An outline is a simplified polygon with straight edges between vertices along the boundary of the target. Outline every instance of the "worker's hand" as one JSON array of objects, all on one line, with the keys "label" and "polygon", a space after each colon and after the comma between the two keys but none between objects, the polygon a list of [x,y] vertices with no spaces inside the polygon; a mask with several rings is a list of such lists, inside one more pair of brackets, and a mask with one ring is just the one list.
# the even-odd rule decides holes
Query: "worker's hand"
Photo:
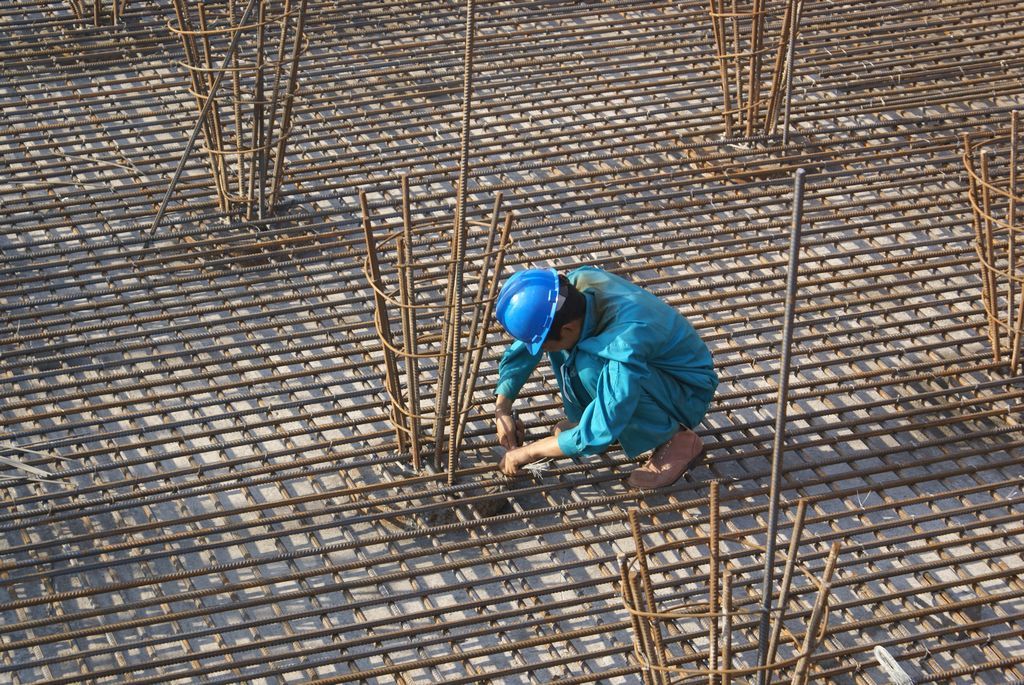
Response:
[{"label": "worker's hand", "polygon": [[497,413],[495,418],[497,435],[499,445],[510,451],[520,447],[525,437],[525,425],[518,416],[512,413]]},{"label": "worker's hand", "polygon": [[533,461],[531,458],[527,447],[520,447],[520,448],[508,450],[502,459],[499,465],[501,472],[507,476],[515,476],[520,474],[521,467]]}]

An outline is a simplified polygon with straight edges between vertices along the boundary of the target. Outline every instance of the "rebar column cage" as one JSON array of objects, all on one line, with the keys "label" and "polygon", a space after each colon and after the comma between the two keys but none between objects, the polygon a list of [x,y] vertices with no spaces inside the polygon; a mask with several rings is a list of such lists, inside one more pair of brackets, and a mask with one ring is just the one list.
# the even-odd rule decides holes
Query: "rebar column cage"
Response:
[{"label": "rebar column cage", "polygon": [[290,135],[295,101],[298,94],[298,64],[307,47],[304,31],[306,0],[258,0],[247,21],[241,22],[246,0],[220,0],[216,2],[191,4],[183,0],[173,0],[176,21],[168,21],[168,28],[181,39],[184,55],[181,65],[188,73],[190,88],[198,111],[202,111],[232,39],[238,34],[236,47],[201,131],[221,210],[251,219],[271,213],[280,197],[287,143]]},{"label": "rebar column cage", "polygon": [[[727,137],[739,136],[768,135],[776,131],[783,103],[788,100],[793,58],[803,0],[783,0],[770,8],[768,0],[709,0],[709,14],[712,26],[723,101],[722,113]],[[771,72],[765,76],[765,62],[771,62]]]},{"label": "rebar column cage", "polygon": [[95,26],[100,26],[109,20],[112,25],[118,25],[129,0],[67,0],[77,20],[90,22]]},{"label": "rebar column cage", "polygon": [[[734,604],[733,587],[754,587],[757,580],[743,578],[742,570],[758,568],[757,558],[765,553],[764,547],[750,542],[739,535],[721,535],[718,529],[718,515],[713,512],[707,535],[686,538],[685,543],[688,554],[704,549],[708,563],[707,585],[685,595],[706,595],[708,600],[671,604],[673,598],[663,591],[656,596],[653,578],[658,571],[648,560],[658,555],[680,551],[680,542],[673,542],[647,547],[643,541],[636,509],[628,515],[636,550],[635,555],[620,557],[620,593],[631,624],[634,653],[645,685],[665,685],[696,682],[726,685],[753,682],[753,678],[767,673],[777,679],[789,670],[791,685],[804,685],[809,677],[810,655],[815,651],[827,632],[832,577],[840,549],[838,543],[833,545],[820,577],[795,559],[800,540],[805,504],[801,504],[786,561],[786,571],[779,585],[778,603],[774,606],[771,644],[765,665],[756,665],[756,639],[745,647],[747,665],[735,664],[739,656],[733,634],[756,633],[761,610],[760,599],[747,591],[741,602]],[[801,638],[785,627],[788,601],[797,593],[815,592],[815,599]],[[753,560],[733,569],[728,563],[721,565],[721,546],[726,540],[738,546],[730,554],[734,563],[746,556]],[[807,584],[797,591],[792,590],[795,572],[807,578]],[[687,583],[671,579],[670,583],[675,590]],[[708,667],[680,665],[703,661]]]},{"label": "rebar column cage", "polygon": [[1020,368],[1022,339],[1024,335],[1024,266],[1022,256],[1024,249],[1024,228],[1016,215],[1024,202],[1019,186],[1021,179],[1021,160],[1018,112],[1012,112],[1009,131],[964,136],[963,160],[968,176],[968,197],[973,213],[976,252],[982,284],[982,297],[988,322],[988,335],[995,363],[1006,363],[1011,374],[1016,374]]},{"label": "rebar column cage", "polygon": [[[408,180],[402,177],[402,227],[379,236],[373,231],[366,192],[359,192],[367,254],[362,270],[373,291],[375,328],[383,351],[386,390],[389,398],[389,414],[400,452],[409,451],[414,469],[420,470],[428,444],[433,454],[433,466],[438,472],[448,464],[457,465],[490,328],[505,255],[510,243],[513,215],[508,211],[500,222],[502,195],[497,193],[489,221],[466,221],[471,232],[463,267],[467,277],[463,300],[463,321],[454,321],[454,284],[453,271],[456,231],[451,223],[448,260],[416,258],[416,242],[428,247],[445,231],[447,222],[412,221]],[[451,412],[456,412],[455,460],[448,459]],[[458,368],[460,372],[457,396],[450,397],[451,378]],[[421,392],[424,381],[434,387],[430,399]],[[452,483],[455,474],[449,470],[448,479]],[[421,362],[434,362],[433,370]]]}]

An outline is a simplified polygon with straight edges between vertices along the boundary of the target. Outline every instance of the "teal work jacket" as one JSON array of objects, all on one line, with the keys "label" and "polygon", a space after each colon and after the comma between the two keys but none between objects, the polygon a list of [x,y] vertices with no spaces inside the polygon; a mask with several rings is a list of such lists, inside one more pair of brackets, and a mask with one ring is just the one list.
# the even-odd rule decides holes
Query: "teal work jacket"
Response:
[{"label": "teal work jacket", "polygon": [[[710,352],[686,318],[656,296],[629,281],[589,265],[570,272],[566,277],[585,297],[586,307],[580,339],[571,350],[547,353],[559,385],[567,418],[578,425],[559,434],[558,443],[563,453],[573,457],[601,452],[617,440],[627,455],[634,456],[663,444],[676,433],[681,425],[692,429],[702,421],[718,384]],[[523,342],[516,341],[507,349],[500,362],[496,393],[514,399],[544,354],[531,355]]]}]

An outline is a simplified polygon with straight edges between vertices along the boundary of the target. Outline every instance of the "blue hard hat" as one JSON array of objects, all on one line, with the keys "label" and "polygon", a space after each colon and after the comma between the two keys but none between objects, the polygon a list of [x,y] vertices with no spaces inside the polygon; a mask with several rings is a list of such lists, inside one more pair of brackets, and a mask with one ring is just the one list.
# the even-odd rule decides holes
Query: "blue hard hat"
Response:
[{"label": "blue hard hat", "polygon": [[510,335],[526,344],[531,354],[537,354],[551,327],[557,306],[559,283],[557,272],[553,269],[529,269],[514,273],[501,288],[496,305],[496,318]]}]

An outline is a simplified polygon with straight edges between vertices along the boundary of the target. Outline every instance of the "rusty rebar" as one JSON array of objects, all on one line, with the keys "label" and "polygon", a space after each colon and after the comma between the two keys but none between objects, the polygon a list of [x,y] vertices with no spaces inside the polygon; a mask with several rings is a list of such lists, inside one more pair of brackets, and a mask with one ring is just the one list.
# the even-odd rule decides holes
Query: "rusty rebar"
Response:
[{"label": "rusty rebar", "polygon": [[[473,58],[476,27],[475,20],[476,0],[466,0],[465,39],[463,79],[461,137],[458,163],[459,171],[459,184],[457,190],[457,206],[456,221],[453,231],[454,255],[451,304],[452,308],[452,327],[450,355],[452,360],[450,385],[455,408],[461,407],[463,398],[458,397],[461,387],[461,371],[460,364],[462,359],[464,264],[466,253],[467,227],[467,203],[470,168],[469,150],[472,133],[471,125],[473,80]],[[449,485],[454,484],[456,472],[459,466],[459,454],[460,446],[457,441],[460,434],[459,425],[463,415],[457,410],[452,412],[448,420],[449,432],[447,476]]]},{"label": "rusty rebar", "polygon": [[785,89],[783,115],[783,146],[788,146],[790,137],[790,121],[793,85],[793,74],[795,70],[795,47],[797,42],[799,25],[803,6],[803,0],[794,0],[794,8],[792,14],[792,19],[787,44],[787,51],[785,75]]},{"label": "rusty rebar", "polygon": [[510,243],[511,230],[513,225],[513,217],[510,211],[506,216],[499,238],[493,268],[489,271],[490,283],[483,306],[483,314],[479,323],[475,328],[476,334],[472,341],[472,363],[468,373],[466,387],[466,400],[462,412],[463,418],[460,423],[458,443],[462,444],[463,436],[467,422],[466,416],[470,406],[471,393],[475,390],[486,347],[487,337],[493,313],[506,251]]},{"label": "rusty rebar", "polygon": [[[786,291],[780,358],[773,444],[767,532],[762,589],[762,610],[758,634],[758,651],[757,666],[762,667],[766,666],[770,621],[774,591],[774,577],[776,536],[779,501],[781,494],[782,457],[785,450],[788,405],[788,396],[793,326],[800,259],[804,186],[806,173],[803,169],[798,169],[794,178],[794,185],[789,257],[786,279]],[[765,685],[766,670],[758,673],[758,685]]]},{"label": "rusty rebar", "polygon": [[778,613],[773,623],[766,654],[766,664],[774,663],[781,633],[784,625],[794,571],[803,530],[808,502],[807,498],[801,498],[798,503],[797,511],[793,522],[786,562],[776,604],[778,608]]},{"label": "rusty rebar", "polygon": [[[264,140],[266,134],[264,116],[265,93],[264,88],[265,43],[266,27],[266,2],[260,2],[257,14],[255,56],[255,81],[252,105],[251,152],[249,167],[248,189],[245,198],[245,219],[253,219],[255,210],[255,218],[264,219],[265,188],[262,183],[267,153]],[[241,146],[238,151],[241,155]]]},{"label": "rusty rebar", "polygon": [[374,318],[378,333],[385,344],[381,348],[384,359],[386,389],[389,396],[391,420],[396,427],[396,437],[399,451],[405,451],[408,436],[403,428],[406,424],[406,416],[401,409],[402,396],[400,392],[397,366],[394,358],[390,319],[387,302],[381,293],[384,287],[380,269],[376,241],[373,234],[366,193],[360,190],[359,199],[362,215],[362,224],[367,250],[367,260],[374,299]]},{"label": "rusty rebar", "polygon": [[293,49],[290,59],[290,70],[288,78],[276,151],[274,157],[274,168],[271,185],[272,189],[270,203],[271,207],[277,204],[283,183],[285,146],[291,135],[291,131],[294,108],[294,103],[298,90],[298,71],[303,42],[305,38],[305,19],[307,4],[307,0],[299,0]]},{"label": "rusty rebar", "polygon": [[[1017,234],[1020,230],[1016,222],[1018,146],[1018,111],[1014,110],[1011,114],[1010,123],[1010,140],[1008,194],[1007,237],[1008,243],[1007,278],[1008,283],[1007,320],[1010,361],[1010,373],[1015,375],[1018,371],[1020,362],[1021,338],[1024,331],[1024,270],[1018,271],[1016,246]],[[1015,310],[1015,281],[1018,277],[1022,279],[1021,288],[1019,292],[1020,300]]]},{"label": "rusty rebar", "polygon": [[639,610],[646,608],[642,603],[641,594],[637,585],[637,576],[630,571],[628,557],[624,556],[620,559],[620,586],[623,599],[627,609],[634,637],[634,655],[637,659],[642,680],[645,685],[655,685],[653,673],[650,667],[649,655],[653,653],[653,648],[650,643],[650,635],[647,629],[648,623],[635,613],[628,611],[629,607]]},{"label": "rusty rebar", "polygon": [[783,92],[784,74],[788,49],[788,44],[791,39],[792,18],[795,7],[795,0],[786,0],[778,42],[775,52],[775,58],[771,74],[768,102],[766,106],[763,128],[764,133],[769,134],[774,133],[777,127],[778,107]]},{"label": "rusty rebar", "polygon": [[981,218],[983,230],[982,257],[983,276],[988,284],[989,304],[987,308],[993,348],[993,358],[997,364],[1001,362],[1002,352],[1001,334],[998,324],[998,307],[999,293],[996,275],[996,259],[994,245],[994,234],[995,228],[992,216],[991,195],[991,181],[988,161],[989,151],[983,148],[980,152],[981,191],[982,209],[983,214]]},{"label": "rusty rebar", "polygon": [[[640,579],[640,589],[648,612],[657,612],[653,587],[647,557],[646,548],[643,541],[639,518],[639,512],[635,507],[628,511],[628,519],[635,550],[637,567]],[[641,621],[646,622],[650,635],[650,644],[654,657],[652,666],[656,666],[656,674],[652,677],[655,682],[667,685],[669,679],[669,675],[666,669],[666,653],[660,624],[654,618],[646,618]]]},{"label": "rusty rebar", "polygon": [[[488,230],[476,280],[475,289],[471,292],[477,303],[472,309],[472,316],[468,331],[467,353],[463,355],[461,375],[462,387],[458,393],[458,411],[463,419],[460,423],[460,432],[470,403],[475,379],[471,381],[469,377],[473,359],[476,355],[478,328],[481,324],[482,304],[484,289],[487,279],[490,275],[490,264],[497,237],[502,199],[500,191],[495,197],[491,217],[488,223]],[[485,318],[482,322],[485,328],[489,325],[489,319]],[[461,439],[456,440],[461,445]]]},{"label": "rusty rebar", "polygon": [[399,267],[401,298],[404,327],[403,338],[403,346],[407,355],[405,359],[408,398],[410,438],[413,463],[413,468],[419,471],[421,467],[420,445],[421,417],[419,378],[418,336],[415,308],[417,302],[416,277],[413,261],[413,235],[411,213],[411,200],[407,175],[402,175],[400,181],[402,200],[402,214],[403,234],[399,243],[399,250],[401,266]]},{"label": "rusty rebar", "polygon": [[[285,62],[288,32],[292,9],[291,0],[284,0],[281,18],[277,52],[273,72],[273,83],[267,119],[270,129],[265,143],[261,148],[259,180],[262,194],[259,203],[268,210],[273,208],[279,191],[278,186],[282,179],[276,172],[276,163],[272,175],[271,197],[269,203],[266,197],[267,169],[272,149],[275,160],[278,154],[283,154],[283,147],[278,150],[282,137],[287,135],[291,120],[282,122],[275,132],[274,125],[277,120],[277,112],[280,102],[283,70]],[[296,39],[296,47],[292,57],[296,69],[301,51],[301,36]],[[295,96],[290,83],[284,87],[288,91],[285,98],[290,99]],[[304,15],[306,8],[302,7],[299,14]],[[302,21],[304,17],[299,17],[298,22]]]},{"label": "rusty rebar", "polygon": [[710,10],[717,53],[721,88],[723,95],[723,108],[725,132],[727,137],[732,137],[732,110],[730,89],[731,88],[727,65],[728,44],[725,29],[725,20],[723,15],[722,4],[725,0],[709,0]]},{"label": "rusty rebar", "polygon": [[[989,343],[994,348],[998,346],[998,340],[995,334],[995,329],[990,312],[995,310],[992,300],[992,296],[986,263],[987,259],[985,251],[986,237],[985,223],[982,217],[983,210],[979,208],[971,213],[975,232],[975,247],[979,265],[983,304],[986,314],[986,327]],[[974,152],[970,137],[965,132],[962,136],[962,144],[964,151],[963,159],[968,172],[969,197],[980,201],[979,183],[973,164]]]},{"label": "rusty rebar", "polygon": [[732,598],[733,584],[732,573],[728,562],[724,569],[723,577],[721,611],[724,624],[723,631],[723,637],[721,667],[721,685],[731,685],[731,680],[733,641],[733,613],[734,609]]},{"label": "rusty rebar", "polygon": [[722,629],[720,610],[719,574],[721,561],[721,554],[719,498],[719,481],[711,481],[709,488],[709,511],[708,536],[709,556],[708,560],[709,576],[709,615],[709,655],[708,659],[709,669],[708,684],[715,685],[719,682],[718,665],[719,636]]},{"label": "rusty rebar", "polygon": [[[228,179],[226,171],[227,160],[223,154],[225,150],[224,139],[218,108],[215,103],[210,112],[208,126],[208,144],[213,149],[209,157],[217,191],[224,211],[230,211]],[[209,37],[205,2],[201,2],[196,5],[199,22],[199,32],[202,48],[202,61],[190,66],[196,67],[203,66],[212,67],[213,61]],[[196,84],[206,80],[205,92],[212,93],[212,87],[215,76],[212,71],[197,71],[195,80]],[[187,6],[182,3],[182,12],[188,12]],[[189,36],[190,41],[194,40],[194,36]]]},{"label": "rusty rebar", "polygon": [[[154,235],[162,220],[172,194],[177,184],[189,155],[213,105],[217,90],[238,46],[240,31],[235,31],[232,36],[223,62],[208,90],[206,98],[170,181],[151,224],[149,228],[150,236]],[[239,24],[245,23],[256,4],[258,0],[250,0],[239,18]],[[183,32],[185,27],[181,25]]]},{"label": "rusty rebar", "polygon": [[[230,73],[232,81],[232,112],[234,116],[234,129],[235,139],[239,149],[244,149],[246,145],[242,121],[241,107],[242,103],[241,84],[241,73],[239,67],[238,52],[236,51],[232,56]],[[244,155],[238,154],[236,158],[236,177],[239,198],[244,196]],[[228,26],[234,30],[237,26],[235,14],[235,0],[228,0],[227,11]]]},{"label": "rusty rebar", "polygon": [[818,631],[822,619],[825,614],[832,587],[832,577],[841,547],[839,542],[834,542],[831,547],[830,552],[821,576],[818,581],[818,594],[805,630],[804,640],[800,650],[802,655],[795,668],[791,681],[791,685],[805,685],[809,674],[809,666],[811,659],[811,652],[816,648]]},{"label": "rusty rebar", "polygon": [[760,111],[761,67],[761,46],[763,41],[764,25],[764,6],[765,0],[753,0],[752,19],[750,43],[751,44],[749,68],[749,90],[747,99],[748,108],[745,135],[749,137],[754,135],[754,125]]},{"label": "rusty rebar", "polygon": [[[456,203],[453,221],[452,239],[449,241],[448,260],[445,266],[446,276],[444,291],[444,305],[441,317],[440,353],[434,398],[434,421],[433,428],[434,466],[436,470],[441,470],[444,465],[444,427],[448,425],[452,370],[456,363],[451,352],[453,345],[452,338],[454,323],[455,269],[457,244],[455,227],[459,224],[460,207]],[[457,197],[459,192],[457,185],[456,190]]]},{"label": "rusty rebar", "polygon": [[737,0],[729,0],[731,4],[731,10],[729,16],[731,27],[731,35],[733,40],[731,57],[732,67],[732,74],[735,79],[735,111],[736,119],[735,124],[736,128],[743,128],[745,108],[743,98],[742,54],[740,45],[741,35]]}]

